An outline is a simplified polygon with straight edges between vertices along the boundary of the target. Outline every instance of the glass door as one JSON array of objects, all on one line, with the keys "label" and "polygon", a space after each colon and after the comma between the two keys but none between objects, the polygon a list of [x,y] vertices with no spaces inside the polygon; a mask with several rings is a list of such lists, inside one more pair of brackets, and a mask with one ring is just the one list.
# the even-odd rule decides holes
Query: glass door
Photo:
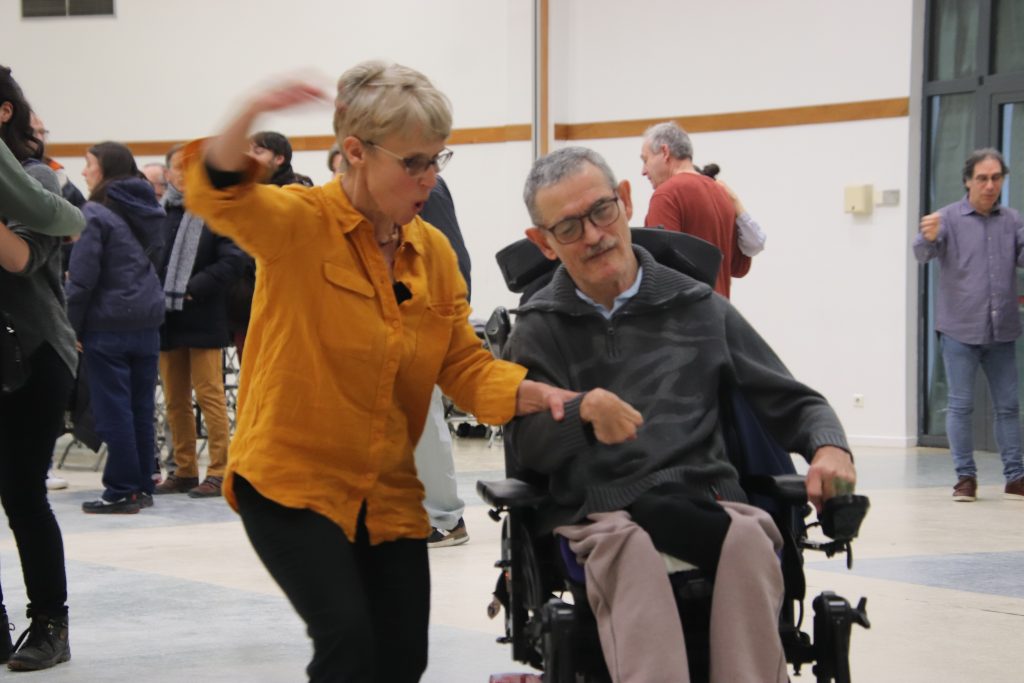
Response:
[{"label": "glass door", "polygon": [[[1004,182],[1001,204],[1012,207],[1024,216],[1024,91],[995,95],[992,99],[993,129],[997,134],[998,146],[1009,169],[1009,174]],[[1017,339],[1017,362],[1020,387],[1018,395],[1024,390],[1024,336]],[[1018,269],[1018,314],[1024,322],[1024,269]],[[989,405],[986,416],[987,424],[991,426],[993,419],[993,409]],[[998,450],[993,440],[988,450]],[[990,427],[985,433],[989,433]]]},{"label": "glass door", "polygon": [[[965,158],[975,149],[993,146],[1002,152],[1011,171],[1004,184],[1001,202],[1024,213],[1024,39],[1024,0],[930,0],[926,6],[926,71],[923,91],[925,104],[921,210],[925,214],[958,200],[965,192],[960,175]],[[919,393],[920,417],[918,442],[922,445],[948,447],[945,431],[947,385],[934,327],[934,303],[937,268],[930,264],[921,268],[920,327],[921,356]],[[996,450],[992,429],[993,413],[987,387],[980,372],[975,393],[974,429],[975,447],[980,450]],[[1024,390],[1024,338],[1018,341],[1018,361]],[[1018,292],[1024,293],[1024,271],[1018,271]],[[1024,320],[1024,296],[1019,301],[1019,310]]]}]

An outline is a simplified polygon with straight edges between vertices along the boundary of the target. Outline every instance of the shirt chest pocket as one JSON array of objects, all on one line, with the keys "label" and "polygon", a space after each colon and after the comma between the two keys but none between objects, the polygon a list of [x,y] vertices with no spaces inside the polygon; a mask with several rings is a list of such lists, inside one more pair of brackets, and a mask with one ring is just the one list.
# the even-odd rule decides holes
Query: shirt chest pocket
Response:
[{"label": "shirt chest pocket", "polygon": [[415,352],[411,365],[411,371],[417,376],[429,377],[429,383],[435,383],[443,361],[448,350],[456,317],[453,304],[439,305],[430,304],[425,307],[416,326],[415,343]]},{"label": "shirt chest pocket", "polygon": [[383,347],[383,324],[374,289],[371,284],[359,275],[339,265],[325,262],[322,268],[323,285],[318,293],[320,297],[318,331],[321,341],[325,347],[343,354],[345,358],[366,359],[371,357],[374,349]]}]

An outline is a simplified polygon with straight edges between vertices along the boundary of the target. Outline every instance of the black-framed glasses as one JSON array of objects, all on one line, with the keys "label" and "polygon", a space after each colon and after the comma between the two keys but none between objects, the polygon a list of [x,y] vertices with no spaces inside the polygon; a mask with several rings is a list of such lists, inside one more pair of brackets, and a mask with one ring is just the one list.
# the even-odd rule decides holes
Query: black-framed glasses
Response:
[{"label": "black-framed glasses", "polygon": [[575,242],[582,238],[584,231],[584,219],[589,220],[595,227],[600,228],[607,227],[619,217],[619,199],[616,192],[612,197],[605,198],[595,202],[588,211],[580,215],[567,217],[550,227],[537,226],[542,229],[550,232],[559,243],[568,245]]},{"label": "black-framed glasses", "polygon": [[404,157],[383,147],[372,141],[364,141],[364,143],[380,150],[399,161],[410,176],[416,177],[426,172],[430,166],[434,166],[439,174],[452,158],[454,152],[447,148],[432,157],[422,154],[413,155],[408,157]]}]

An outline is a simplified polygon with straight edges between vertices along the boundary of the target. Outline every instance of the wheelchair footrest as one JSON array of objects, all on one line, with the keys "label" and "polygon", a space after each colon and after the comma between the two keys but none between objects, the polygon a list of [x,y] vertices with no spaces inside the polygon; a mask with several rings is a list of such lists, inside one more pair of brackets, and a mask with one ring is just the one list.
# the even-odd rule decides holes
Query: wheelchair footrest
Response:
[{"label": "wheelchair footrest", "polygon": [[866,612],[866,598],[861,598],[856,608],[852,607],[848,601],[832,592],[826,591],[817,596],[813,601],[814,617],[814,644],[817,656],[817,663],[814,667],[814,672],[819,682],[824,681],[834,681],[838,683],[850,683],[849,653],[852,625],[857,624],[865,628],[871,628]]}]

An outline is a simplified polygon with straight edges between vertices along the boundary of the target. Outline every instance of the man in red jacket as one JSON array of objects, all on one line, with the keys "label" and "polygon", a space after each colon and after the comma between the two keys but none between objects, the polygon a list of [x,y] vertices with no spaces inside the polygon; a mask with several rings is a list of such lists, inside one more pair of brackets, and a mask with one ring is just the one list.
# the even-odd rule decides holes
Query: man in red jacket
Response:
[{"label": "man in red jacket", "polygon": [[731,277],[742,277],[749,271],[752,259],[740,250],[736,225],[737,215],[733,201],[727,191],[712,178],[702,174],[693,164],[693,148],[689,136],[673,122],[664,122],[651,127],[645,132],[641,155],[643,172],[655,188],[645,221],[647,227],[662,226],[666,229],[690,234],[713,244],[723,252],[723,261],[714,290],[729,298]]}]

